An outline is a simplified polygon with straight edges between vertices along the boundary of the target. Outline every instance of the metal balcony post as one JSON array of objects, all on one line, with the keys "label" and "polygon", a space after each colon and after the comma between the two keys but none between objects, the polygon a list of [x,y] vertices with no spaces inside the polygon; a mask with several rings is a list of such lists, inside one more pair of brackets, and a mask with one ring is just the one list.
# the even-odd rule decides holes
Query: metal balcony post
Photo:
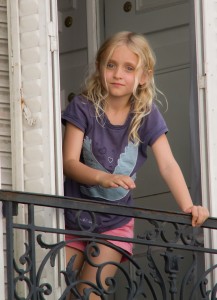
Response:
[{"label": "metal balcony post", "polygon": [[6,250],[7,256],[7,279],[8,289],[7,287],[8,295],[8,299],[14,299],[14,292],[15,288],[14,281],[14,273],[13,262],[14,252],[13,233],[13,206],[12,202],[4,202],[4,214],[6,218],[6,242],[7,252]]}]

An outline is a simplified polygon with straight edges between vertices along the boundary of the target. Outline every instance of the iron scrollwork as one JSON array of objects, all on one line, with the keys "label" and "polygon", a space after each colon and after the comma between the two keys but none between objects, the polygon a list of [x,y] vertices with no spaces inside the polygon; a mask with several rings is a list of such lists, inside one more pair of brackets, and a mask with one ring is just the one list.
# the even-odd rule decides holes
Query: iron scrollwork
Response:
[{"label": "iron scrollwork", "polygon": [[[169,299],[169,294],[174,296],[172,299],[188,300],[212,299],[216,293],[216,287],[211,290],[207,291],[207,275],[217,267],[215,266],[204,272],[194,285],[188,298],[186,298],[185,290],[189,283],[195,275],[196,263],[196,255],[194,252],[194,258],[191,266],[181,281],[180,297],[175,298],[175,295],[178,295],[177,281],[177,277],[179,273],[179,266],[184,257],[176,254],[172,248],[168,248],[159,254],[164,257],[165,264],[164,265],[165,273],[168,274],[168,282],[162,272],[162,270],[155,261],[152,247],[147,248],[148,269],[142,269],[135,259],[116,246],[102,239],[82,238],[89,243],[85,251],[85,258],[88,263],[97,268],[96,279],[96,283],[90,282],[85,282],[88,287],[84,291],[82,296],[76,287],[80,284],[79,274],[80,270],[74,270],[73,265],[76,257],[72,256],[65,270],[61,271],[65,279],[66,286],[59,300],[67,299],[67,296],[71,291],[76,298],[85,300],[89,299],[90,294],[94,293],[102,299],[107,299],[106,297],[115,293],[118,287],[118,283],[116,278],[106,278],[105,281],[108,289],[105,289],[101,278],[102,270],[108,265],[115,265],[124,278],[126,295],[126,300],[137,299],[160,299]],[[32,299],[33,293],[37,294],[36,299],[45,300],[47,295],[52,295],[52,286],[48,283],[41,283],[43,272],[49,263],[51,267],[55,267],[55,262],[59,252],[71,241],[65,241],[55,244],[48,244],[43,241],[41,233],[37,237],[37,242],[40,247],[48,250],[37,271],[34,281],[32,282],[29,275],[32,271],[33,263],[31,259],[31,247],[25,243],[26,252],[21,256],[19,262],[26,267],[21,270],[14,260],[14,268],[18,276],[14,277],[15,287],[14,295],[17,300],[24,300]],[[121,253],[128,259],[129,263],[133,265],[134,273],[133,277],[125,268],[123,264],[110,261],[97,265],[93,262],[92,258],[96,257],[100,254],[98,246],[100,243],[112,248]],[[16,290],[17,283],[25,281],[28,291],[28,295],[24,298],[19,296]],[[161,297],[156,291],[155,284],[159,286]],[[170,287],[167,291],[167,283],[169,282]],[[154,279],[154,284],[151,280],[149,275]],[[198,298],[198,292],[200,292],[200,298]],[[35,281],[35,285],[32,284]]]},{"label": "iron scrollwork", "polygon": [[[72,256],[65,269],[59,270],[59,276],[65,280],[59,300],[66,300],[71,291],[77,299],[88,300],[91,293],[95,293],[102,299],[111,299],[119,290],[121,285],[122,290],[125,294],[123,300],[139,299],[158,300],[212,300],[217,298],[217,285],[209,280],[216,273],[217,265],[206,266],[204,257],[208,251],[213,256],[217,254],[217,249],[205,248],[203,244],[203,229],[195,229],[191,227],[190,218],[164,213],[152,215],[132,208],[121,207],[114,204],[108,206],[108,213],[124,215],[133,217],[144,225],[140,229],[140,234],[131,239],[126,239],[94,233],[96,222],[95,210],[96,206],[95,202],[91,205],[90,199],[87,206],[83,201],[73,200],[73,201],[58,197],[53,201],[51,197],[34,196],[34,201],[24,198],[30,195],[21,194],[27,206],[32,206],[29,210],[28,224],[17,224],[12,216],[12,205],[18,195],[7,193],[5,209],[7,236],[7,267],[9,285],[8,289],[12,289],[10,300],[43,300],[50,299],[54,300],[54,288],[51,282],[46,282],[43,276],[47,269],[57,267],[58,260],[68,243],[78,240],[83,240],[88,244],[84,254],[86,261],[97,269],[95,282],[86,282],[86,288],[81,295],[78,288],[80,281],[80,269],[74,269],[76,257]],[[60,205],[65,201],[64,208],[67,206],[78,211],[77,216],[79,220],[82,212],[87,212],[92,220],[90,228],[84,228],[82,224],[78,222],[78,228],[81,232],[61,229],[53,229],[39,226],[34,223],[34,206],[39,205]],[[94,258],[100,254],[99,244],[111,247],[122,254],[127,261],[126,264],[108,261],[98,265],[94,264]],[[20,256],[19,260],[14,258],[12,234],[17,229],[27,232],[28,242],[24,243],[25,247],[24,254]],[[113,239],[134,243],[136,247],[133,257],[129,255],[121,249],[107,241]],[[45,242],[47,233],[56,235],[73,234],[72,240],[63,240],[54,244]],[[116,266],[118,276],[102,279],[103,269],[108,265]],[[19,293],[19,284],[24,284],[26,291],[25,296]],[[40,261],[36,260],[36,253],[39,249],[44,254],[40,256]],[[97,206],[97,212],[106,212],[105,205],[103,207]],[[207,228],[217,229],[217,225],[214,221]],[[5,201],[1,192],[2,201]]]}]

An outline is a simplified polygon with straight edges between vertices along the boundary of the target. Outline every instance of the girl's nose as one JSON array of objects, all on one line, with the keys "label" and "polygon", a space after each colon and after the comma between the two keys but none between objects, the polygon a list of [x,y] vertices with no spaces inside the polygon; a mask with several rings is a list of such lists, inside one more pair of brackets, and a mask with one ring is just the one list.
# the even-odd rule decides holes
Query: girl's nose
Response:
[{"label": "girl's nose", "polygon": [[115,70],[114,75],[116,78],[122,78],[122,68],[121,67],[117,67]]}]

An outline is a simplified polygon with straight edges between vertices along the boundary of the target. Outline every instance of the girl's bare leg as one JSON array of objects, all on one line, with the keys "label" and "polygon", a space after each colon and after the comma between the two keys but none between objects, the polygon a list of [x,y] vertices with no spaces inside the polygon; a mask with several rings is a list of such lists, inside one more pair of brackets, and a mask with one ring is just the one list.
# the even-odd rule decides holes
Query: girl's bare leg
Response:
[{"label": "girl's bare leg", "polygon": [[[75,260],[73,264],[73,270],[77,270],[81,269],[84,262],[84,256],[82,252],[76,249],[69,247],[66,246],[65,250],[66,256],[66,265],[67,265],[72,256],[76,256]],[[77,298],[73,298],[73,295],[69,295],[67,298],[67,300],[72,300]]]},{"label": "girl's bare leg", "polygon": [[[95,264],[99,265],[110,261],[120,263],[122,256],[120,253],[113,249],[107,246],[101,244],[97,244],[99,248],[100,252],[100,254],[96,257],[91,257],[91,261]],[[80,280],[83,280],[91,282],[95,284],[96,282],[96,276],[98,268],[91,265],[86,262],[85,261],[81,275]],[[108,287],[105,282],[107,277],[114,277],[115,274],[117,269],[116,266],[109,264],[104,267],[102,272],[100,276],[100,280],[104,289],[107,291]],[[84,288],[89,288],[91,287],[86,284],[80,284],[78,288],[78,290],[81,294],[82,296]],[[97,294],[92,293],[89,298],[89,300],[98,300],[102,298],[96,295]]]},{"label": "girl's bare leg", "polygon": [[75,270],[81,268],[84,261],[84,256],[83,252],[77,249],[75,249],[71,247],[66,246],[65,248],[66,258],[66,264],[68,263],[72,256],[76,255],[76,258],[73,265]]}]

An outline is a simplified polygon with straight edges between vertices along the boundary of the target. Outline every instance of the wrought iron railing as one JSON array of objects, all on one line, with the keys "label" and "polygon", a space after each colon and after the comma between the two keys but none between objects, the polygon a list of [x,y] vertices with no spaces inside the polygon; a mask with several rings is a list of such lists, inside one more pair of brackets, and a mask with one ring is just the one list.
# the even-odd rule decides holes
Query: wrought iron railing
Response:
[{"label": "wrought iron railing", "polygon": [[[104,244],[122,253],[127,260],[123,263],[117,264],[111,261],[97,266],[96,283],[86,282],[87,287],[81,296],[77,289],[79,282],[79,270],[73,270],[74,257],[72,257],[66,269],[60,270],[60,277],[64,278],[64,285],[59,300],[66,299],[71,291],[76,299],[89,299],[90,294],[99,295],[100,299],[113,299],[126,300],[130,299],[187,300],[217,299],[217,286],[215,281],[217,277],[215,261],[217,249],[204,246],[204,236],[212,236],[216,234],[217,224],[217,219],[209,218],[201,228],[191,228],[191,216],[172,212],[156,211],[107,203],[100,203],[93,201],[47,195],[43,195],[8,191],[0,191],[0,199],[3,203],[3,212],[6,219],[6,236],[8,300],[16,299],[20,300],[29,299],[37,300],[42,299],[55,299],[52,284],[43,278],[43,273],[46,269],[54,267],[61,252],[68,243],[63,238],[65,234],[73,234],[75,239],[88,241],[88,249],[85,253],[85,258],[91,265],[93,257],[99,255],[97,245]],[[35,220],[35,210],[40,206],[61,209],[71,208],[78,211],[78,215],[82,210],[89,214],[93,221],[93,225],[89,230],[73,231],[56,228],[39,226]],[[131,239],[121,238],[94,233],[94,226],[95,214],[100,212],[131,217],[135,218],[137,236]],[[105,289],[101,281],[101,271],[108,264],[116,264],[117,272],[114,278],[107,278],[106,283],[109,289]],[[106,240],[131,241],[135,246],[134,256],[130,256],[122,250]],[[14,232],[18,230],[24,236],[23,245],[25,245],[25,252],[17,256],[14,246]],[[21,223],[15,221],[14,215],[19,209],[20,204],[26,213],[26,221]],[[46,243],[46,235],[54,235],[61,236],[55,244]],[[18,283],[24,283],[26,291],[25,296],[19,294]],[[44,256],[37,254],[42,248]]]}]

